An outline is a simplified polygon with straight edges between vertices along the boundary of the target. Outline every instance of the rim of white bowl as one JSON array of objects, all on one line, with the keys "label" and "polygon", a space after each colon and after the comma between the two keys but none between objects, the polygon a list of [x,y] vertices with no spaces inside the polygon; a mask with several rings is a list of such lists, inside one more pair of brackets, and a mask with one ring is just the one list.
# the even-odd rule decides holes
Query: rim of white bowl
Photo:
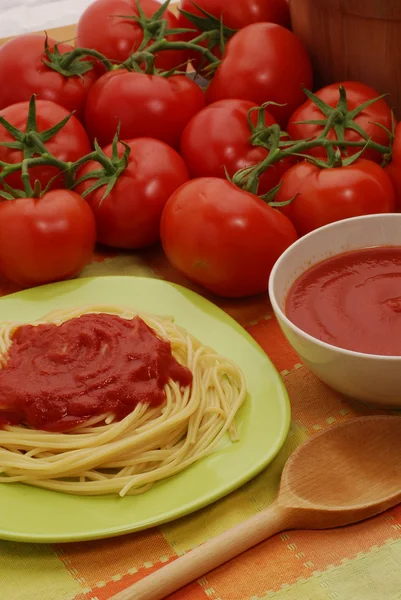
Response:
[{"label": "rim of white bowl", "polygon": [[[347,349],[327,343],[307,333],[292,322],[286,315],[277,302],[274,291],[275,279],[285,257],[310,238],[316,236],[329,229],[340,228],[345,223],[372,220],[384,220],[397,218],[401,220],[401,213],[379,213],[381,214],[364,215],[345,219],[328,224],[310,232],[297,240],[283,252],[274,265],[269,278],[268,291],[271,304],[274,312],[279,314],[281,319],[285,322],[287,326],[293,330],[307,341],[314,343],[323,348],[340,353],[346,356],[363,357],[370,359],[394,362],[401,361],[401,355],[388,355],[365,353]],[[333,255],[327,258],[333,258],[341,253]],[[313,264],[325,261],[324,259]],[[361,249],[367,247],[361,245]],[[401,247],[401,243],[397,247]],[[297,280],[297,276],[293,283]]]}]

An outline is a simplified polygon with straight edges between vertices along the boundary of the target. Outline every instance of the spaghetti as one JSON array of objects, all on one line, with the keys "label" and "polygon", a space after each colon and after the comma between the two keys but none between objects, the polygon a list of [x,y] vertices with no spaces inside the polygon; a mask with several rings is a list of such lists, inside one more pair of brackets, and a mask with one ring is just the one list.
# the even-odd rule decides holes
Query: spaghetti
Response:
[{"label": "spaghetti", "polygon": [[[0,430],[0,483],[22,482],[48,489],[77,495],[97,495],[117,493],[121,496],[145,492],[157,481],[172,476],[213,451],[227,431],[232,441],[239,439],[234,421],[236,413],[246,397],[246,387],[243,374],[235,363],[203,345],[187,331],[175,324],[172,318],[142,314],[123,307],[100,305],[54,312],[31,325],[36,326],[50,323],[60,326],[68,321],[87,315],[114,315],[126,320],[138,317],[162,340],[170,342],[172,356],[192,373],[191,385],[182,386],[171,378],[164,386],[164,400],[158,406],[145,401],[137,403],[130,412],[121,418],[113,411],[96,415],[64,432],[47,431],[30,428],[26,423],[6,424]],[[7,369],[8,357],[15,337],[21,324],[0,323],[0,369]]]}]

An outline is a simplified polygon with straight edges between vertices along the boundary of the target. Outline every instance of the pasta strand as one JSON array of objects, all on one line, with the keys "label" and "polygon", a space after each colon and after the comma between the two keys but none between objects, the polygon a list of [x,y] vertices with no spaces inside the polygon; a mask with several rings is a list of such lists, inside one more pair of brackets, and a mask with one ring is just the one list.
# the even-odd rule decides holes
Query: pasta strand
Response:
[{"label": "pasta strand", "polygon": [[[223,436],[229,433],[232,441],[239,440],[234,418],[247,395],[245,379],[240,369],[234,362],[202,344],[186,330],[175,324],[171,317],[161,317],[135,311],[121,306],[95,305],[82,308],[55,311],[32,324],[54,323],[58,324],[91,313],[116,315],[129,320],[139,315],[159,337],[170,341],[173,355],[180,363],[191,370],[193,377],[192,386],[182,389],[172,380],[165,387],[166,400],[161,406],[137,405],[132,412],[118,422],[112,412],[93,417],[84,424],[66,433],[55,433],[31,429],[26,426],[7,425],[0,429],[0,483],[22,482],[51,490],[81,495],[117,494],[121,495],[144,493],[156,482],[179,472],[213,451]],[[19,328],[19,323],[0,322],[0,369],[5,367],[14,332]]]}]

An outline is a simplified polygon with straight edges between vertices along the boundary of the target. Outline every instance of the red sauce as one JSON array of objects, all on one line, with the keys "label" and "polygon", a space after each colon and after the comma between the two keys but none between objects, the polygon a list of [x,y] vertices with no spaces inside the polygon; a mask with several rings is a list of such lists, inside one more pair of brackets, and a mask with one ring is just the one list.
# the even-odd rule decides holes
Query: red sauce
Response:
[{"label": "red sauce", "polygon": [[291,321],[305,332],[320,340],[342,348],[364,353],[394,356],[401,356],[401,247],[375,247],[355,251],[336,256],[320,263],[307,270],[295,281],[286,299],[286,314]]},{"label": "red sauce", "polygon": [[191,371],[180,364],[172,355],[170,343],[158,338],[154,331],[139,317],[128,320],[115,315],[103,314],[87,314],[59,325],[45,324],[36,326],[26,325],[19,327],[14,334],[6,366],[0,372],[0,425],[25,423],[33,428],[51,431],[65,431],[72,428],[94,416],[113,411],[120,419],[130,413],[138,403],[161,404],[165,399],[164,385],[171,379],[183,386],[189,386],[192,381]]}]

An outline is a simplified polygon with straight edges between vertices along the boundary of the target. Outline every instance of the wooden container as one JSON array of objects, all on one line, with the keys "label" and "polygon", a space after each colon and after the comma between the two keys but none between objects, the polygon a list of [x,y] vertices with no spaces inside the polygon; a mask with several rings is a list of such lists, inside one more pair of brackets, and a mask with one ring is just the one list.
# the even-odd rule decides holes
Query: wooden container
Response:
[{"label": "wooden container", "polygon": [[389,93],[388,101],[395,111],[397,118],[401,120],[401,0],[289,0],[293,29],[294,33],[301,39],[308,50],[314,65],[316,75],[315,88],[338,81],[353,80],[361,81],[375,88],[380,94]]}]

